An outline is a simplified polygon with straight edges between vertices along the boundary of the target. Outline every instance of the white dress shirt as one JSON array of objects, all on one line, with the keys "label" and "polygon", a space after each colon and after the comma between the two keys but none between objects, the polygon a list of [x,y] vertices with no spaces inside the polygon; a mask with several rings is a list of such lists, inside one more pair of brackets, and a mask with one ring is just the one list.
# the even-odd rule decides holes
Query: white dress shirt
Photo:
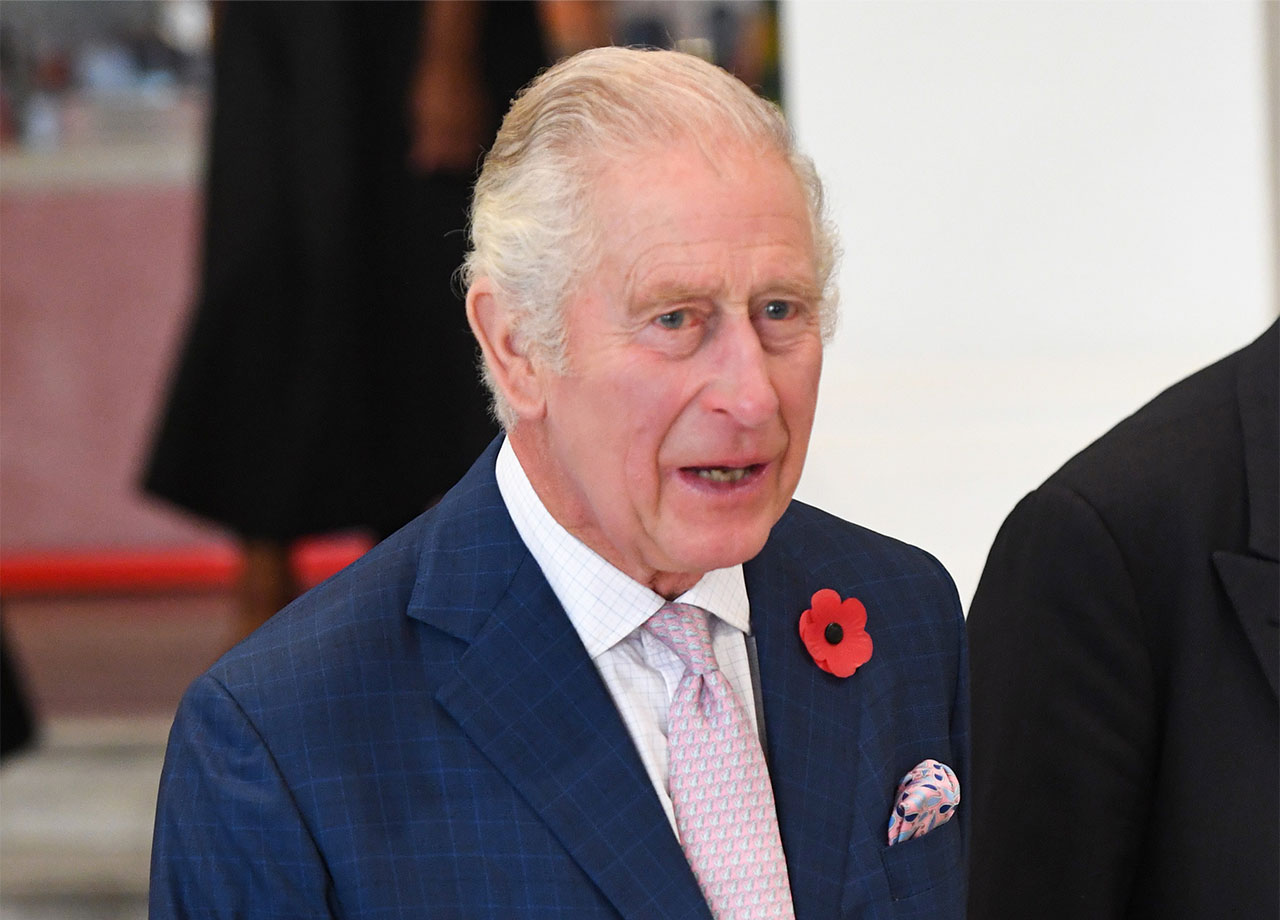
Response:
[{"label": "white dress shirt", "polygon": [[[499,490],[519,534],[541,568],[597,668],[635,744],[674,831],[679,835],[668,787],[667,722],[670,705],[685,668],[673,651],[641,626],[668,601],[620,571],[563,528],[545,508],[528,479],[508,441],[504,440],[497,459],[496,474]],[[741,565],[707,572],[695,585],[675,600],[711,611],[710,632],[717,661],[751,724],[758,724],[747,643],[750,630],[749,607],[742,569]]]}]

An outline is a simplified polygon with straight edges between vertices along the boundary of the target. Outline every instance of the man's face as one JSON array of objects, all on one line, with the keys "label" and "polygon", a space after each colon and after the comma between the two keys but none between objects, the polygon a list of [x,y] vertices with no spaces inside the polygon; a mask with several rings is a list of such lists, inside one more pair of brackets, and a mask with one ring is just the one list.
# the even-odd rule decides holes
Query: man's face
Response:
[{"label": "man's face", "polygon": [[693,143],[610,165],[597,184],[594,205],[601,232],[600,262],[565,304],[568,368],[564,374],[537,371],[546,410],[531,432],[515,428],[517,452],[528,434],[539,442],[530,477],[547,507],[562,525],[618,568],[667,597],[676,596],[709,570],[741,563],[758,553],[794,492],[801,473],[815,409],[822,355],[814,245],[804,193],[787,163],[775,156],[759,157],[738,143],[716,153],[714,163]]}]

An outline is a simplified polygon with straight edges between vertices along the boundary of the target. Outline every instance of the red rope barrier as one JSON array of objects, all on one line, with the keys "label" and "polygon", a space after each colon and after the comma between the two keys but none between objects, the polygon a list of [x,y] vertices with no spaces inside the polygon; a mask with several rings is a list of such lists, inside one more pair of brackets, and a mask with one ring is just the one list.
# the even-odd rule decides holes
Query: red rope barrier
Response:
[{"label": "red rope barrier", "polygon": [[[184,549],[126,550],[64,550],[0,554],[0,595],[7,597],[77,594],[102,594],[232,590],[242,567],[238,552],[232,547],[215,545]],[[369,541],[362,538],[342,537],[301,540],[292,550],[291,561],[298,581],[309,588],[352,562],[369,548]]]}]

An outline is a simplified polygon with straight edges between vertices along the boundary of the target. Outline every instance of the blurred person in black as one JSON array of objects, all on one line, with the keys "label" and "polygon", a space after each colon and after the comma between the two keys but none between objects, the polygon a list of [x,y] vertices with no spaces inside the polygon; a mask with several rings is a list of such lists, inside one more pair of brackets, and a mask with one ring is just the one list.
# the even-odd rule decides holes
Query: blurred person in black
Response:
[{"label": "blurred person in black", "polygon": [[2,628],[0,628],[0,759],[24,749],[34,740],[36,724],[22,676],[10,654]]},{"label": "blurred person in black", "polygon": [[303,536],[356,527],[385,536],[425,508],[462,474],[495,433],[476,371],[476,351],[452,277],[464,254],[467,197],[479,160],[511,98],[548,60],[537,8],[533,3],[469,2],[221,3],[215,10],[214,95],[200,292],[143,482],[148,492],[231,529],[243,542],[240,633],[249,632],[298,593],[287,566],[290,543]]},{"label": "blurred person in black", "polygon": [[1244,918],[1272,920],[1280,914],[1280,806],[1278,676],[1280,669],[1280,334],[1275,323],[1252,344],[1169,388],[1065,465],[1014,509],[995,540],[968,616],[972,672],[973,752],[970,916],[975,920],[1034,917],[1049,920],[1138,920]]}]

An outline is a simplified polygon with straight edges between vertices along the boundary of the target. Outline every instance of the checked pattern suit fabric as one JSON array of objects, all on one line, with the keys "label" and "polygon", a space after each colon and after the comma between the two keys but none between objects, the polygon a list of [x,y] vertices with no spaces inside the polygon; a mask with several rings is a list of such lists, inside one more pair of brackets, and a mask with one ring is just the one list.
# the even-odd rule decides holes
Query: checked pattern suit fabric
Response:
[{"label": "checked pattern suit fabric", "polygon": [[[429,512],[286,609],[211,667],[188,691],[175,719],[159,793],[150,893],[152,920],[354,920],[458,917],[479,920],[713,920],[710,909],[627,729],[591,657],[510,519],[495,479],[496,441],[463,481]],[[884,837],[898,781],[913,765],[932,757],[953,767],[963,788],[967,778],[967,694],[963,621],[955,589],[941,566],[926,553],[793,501],[758,557],[745,563],[771,781],[796,920],[963,920],[967,811],[923,836],[889,848]],[[819,586],[859,598],[867,607],[876,655],[844,681],[817,668],[797,635],[797,618]]]},{"label": "checked pattern suit fabric", "polygon": [[668,733],[669,784],[683,848],[716,920],[791,920],[793,914],[786,867],[769,776],[760,744],[716,661],[711,642],[706,610],[687,604],[667,604],[645,626],[677,655],[686,668],[671,704]]}]

